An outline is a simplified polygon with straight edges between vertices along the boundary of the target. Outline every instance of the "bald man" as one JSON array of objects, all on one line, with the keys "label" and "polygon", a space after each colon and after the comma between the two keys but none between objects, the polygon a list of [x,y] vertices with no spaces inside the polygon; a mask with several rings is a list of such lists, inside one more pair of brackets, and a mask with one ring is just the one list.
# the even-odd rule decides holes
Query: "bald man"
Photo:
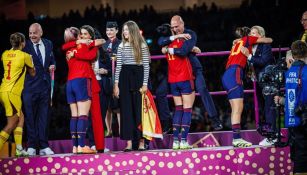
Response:
[{"label": "bald man", "polygon": [[53,45],[51,41],[46,39],[42,39],[43,31],[41,25],[38,23],[33,23],[29,28],[29,40],[26,41],[26,45],[24,51],[32,55],[33,61],[36,71],[36,75],[32,78],[27,72],[25,81],[23,95],[25,120],[25,124],[27,129],[27,139],[28,149],[27,151],[29,155],[36,155],[37,151],[39,151],[39,155],[50,155],[55,153],[49,148],[48,139],[48,128],[50,100],[51,82],[50,71],[53,71],[55,68],[55,60],[53,52]]},{"label": "bald man", "polygon": [[[203,74],[203,69],[201,64],[196,56],[195,52],[192,52],[193,47],[196,45],[197,39],[196,33],[194,31],[185,28],[183,19],[178,15],[176,15],[171,18],[171,29],[175,35],[167,37],[160,37],[158,41],[159,46],[163,47],[168,45],[174,40],[178,38],[184,38],[185,40],[181,48],[168,48],[165,53],[173,54],[180,56],[188,56],[193,69],[193,73],[195,77],[195,86],[198,93],[199,91],[204,107],[209,115],[209,119],[211,120],[212,126],[214,130],[221,130],[223,127],[221,122],[218,117],[216,109],[213,101],[211,96],[208,91]],[[158,109],[160,114],[164,114],[166,109],[163,109],[169,107],[165,103],[167,102],[166,97],[167,92],[168,88],[166,83],[159,85],[156,91]],[[162,120],[166,117],[160,116],[161,120]],[[166,82],[165,80],[161,82]],[[161,103],[164,105],[159,105]]]}]

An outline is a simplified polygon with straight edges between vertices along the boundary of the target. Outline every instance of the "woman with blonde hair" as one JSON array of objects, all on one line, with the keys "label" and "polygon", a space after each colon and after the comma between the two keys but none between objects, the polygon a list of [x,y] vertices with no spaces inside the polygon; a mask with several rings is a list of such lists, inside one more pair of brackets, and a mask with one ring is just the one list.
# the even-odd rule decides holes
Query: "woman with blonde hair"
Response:
[{"label": "woman with blonde hair", "polygon": [[139,127],[141,126],[141,109],[142,93],[145,93],[147,90],[147,86],[149,74],[149,65],[150,59],[149,50],[147,45],[145,41],[140,32],[138,25],[133,21],[128,21],[123,25],[122,34],[122,41],[118,48],[117,57],[117,64],[115,76],[114,93],[115,97],[120,97],[120,138],[127,141],[127,145],[124,151],[132,151],[132,140],[139,140],[139,145],[138,150],[145,150],[144,142],[144,138],[142,137],[142,133]]},{"label": "woman with blonde hair", "polygon": [[[252,146],[252,143],[247,141],[242,138],[240,133],[241,127],[241,116],[243,109],[244,90],[243,87],[243,71],[246,66],[247,62],[248,53],[251,53],[253,44],[262,43],[271,43],[273,39],[269,38],[261,38],[254,36],[249,36],[250,31],[251,30],[247,27],[236,28],[236,34],[239,39],[235,40],[235,41],[228,58],[225,71],[222,78],[223,87],[227,92],[228,99],[231,107],[231,120],[233,135],[233,139],[232,143],[234,147],[248,147]],[[242,47],[247,48],[247,53],[241,51]]]},{"label": "woman with blonde hair", "polygon": [[[84,154],[95,153],[97,151],[85,145],[85,137],[88,126],[89,111],[91,110],[93,119],[95,120],[94,130],[101,131],[94,134],[97,150],[102,153],[104,148],[103,131],[100,109],[99,98],[100,87],[97,80],[96,80],[94,72],[92,68],[92,63],[97,57],[97,53],[98,49],[95,45],[102,45],[103,41],[94,40],[94,29],[90,26],[86,25],[81,27],[81,31],[74,27],[69,28],[65,30],[64,37],[66,43],[61,47],[65,51],[69,69],[68,78],[66,89],[67,95],[67,101],[70,105],[71,115],[70,127],[73,144],[73,153]],[[76,39],[80,38],[80,40]]]}]

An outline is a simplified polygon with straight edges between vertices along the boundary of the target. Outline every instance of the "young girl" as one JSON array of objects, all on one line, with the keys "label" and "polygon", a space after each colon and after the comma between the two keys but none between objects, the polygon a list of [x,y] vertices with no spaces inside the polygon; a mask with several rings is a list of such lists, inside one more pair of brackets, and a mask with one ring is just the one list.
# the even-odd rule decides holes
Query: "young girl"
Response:
[{"label": "young girl", "polygon": [[147,86],[149,74],[149,64],[150,60],[148,47],[145,41],[140,32],[138,25],[133,21],[129,21],[124,23],[122,31],[122,43],[119,45],[117,55],[117,64],[115,76],[114,93],[116,97],[120,97],[120,138],[127,141],[127,145],[124,151],[132,151],[132,140],[139,140],[139,150],[145,150],[144,141],[141,130],[138,128],[141,124],[141,104],[142,99],[141,94],[147,92]]}]

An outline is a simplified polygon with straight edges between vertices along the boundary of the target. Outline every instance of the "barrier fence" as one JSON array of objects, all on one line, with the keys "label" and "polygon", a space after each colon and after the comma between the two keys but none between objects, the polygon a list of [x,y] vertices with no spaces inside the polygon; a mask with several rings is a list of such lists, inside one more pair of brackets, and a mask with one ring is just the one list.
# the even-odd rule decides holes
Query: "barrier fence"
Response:
[{"label": "barrier fence", "polygon": [[[256,81],[253,81],[253,89],[248,89],[244,90],[244,93],[253,93],[254,104],[255,116],[256,127],[258,126],[259,122],[259,108],[257,96],[256,91]],[[198,54],[197,53],[197,57],[201,57],[216,56],[226,56],[230,54],[230,51],[219,51],[215,52],[205,52]],[[272,48],[272,52],[285,52],[289,50],[290,49],[286,47],[284,48]],[[167,57],[164,55],[154,55],[150,57],[153,60],[165,59]],[[212,95],[225,95],[227,94],[226,91],[215,91],[211,92],[208,92]],[[168,94],[167,96],[168,98],[172,97],[172,95]],[[199,93],[196,93],[197,96],[199,96]]]}]

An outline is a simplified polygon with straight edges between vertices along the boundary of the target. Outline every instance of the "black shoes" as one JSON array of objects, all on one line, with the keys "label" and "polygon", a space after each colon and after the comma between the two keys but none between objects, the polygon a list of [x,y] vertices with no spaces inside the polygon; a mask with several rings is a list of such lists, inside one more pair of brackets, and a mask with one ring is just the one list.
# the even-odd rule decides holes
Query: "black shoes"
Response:
[{"label": "black shoes", "polygon": [[172,128],[171,124],[169,120],[161,120],[160,123],[161,121],[161,125],[163,134],[171,134],[172,132]]},{"label": "black shoes", "polygon": [[122,151],[126,152],[130,152],[134,150],[131,148],[126,148]]},{"label": "black shoes", "polygon": [[219,131],[223,129],[223,126],[221,121],[218,117],[217,115],[216,117],[210,118],[211,124],[211,125],[215,131]]}]

